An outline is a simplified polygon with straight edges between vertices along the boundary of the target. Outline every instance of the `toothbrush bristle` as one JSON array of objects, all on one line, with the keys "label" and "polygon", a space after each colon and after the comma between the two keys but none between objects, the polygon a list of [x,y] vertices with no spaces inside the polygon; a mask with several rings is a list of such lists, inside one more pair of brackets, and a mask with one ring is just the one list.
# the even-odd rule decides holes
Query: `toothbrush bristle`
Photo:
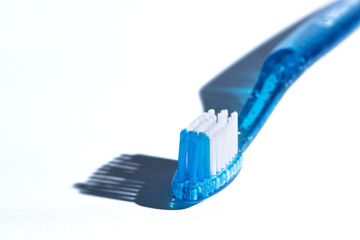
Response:
[{"label": "toothbrush bristle", "polygon": [[190,123],[187,129],[181,130],[180,139],[178,169],[173,181],[172,187],[173,195],[180,200],[191,201],[199,201],[211,195],[224,186],[235,177],[241,167],[241,155],[238,150],[238,116],[236,112],[231,113],[229,118],[227,110],[223,110],[215,116],[215,111],[211,109],[207,112],[202,114]]}]

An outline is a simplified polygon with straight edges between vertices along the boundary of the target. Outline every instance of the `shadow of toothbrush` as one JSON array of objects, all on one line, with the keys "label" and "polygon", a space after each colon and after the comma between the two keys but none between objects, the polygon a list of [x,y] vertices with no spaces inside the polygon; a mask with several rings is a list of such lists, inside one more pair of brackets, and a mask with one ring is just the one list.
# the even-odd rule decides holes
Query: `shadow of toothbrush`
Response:
[{"label": "shadow of toothbrush", "polygon": [[175,210],[188,208],[194,204],[188,204],[174,200],[171,194],[170,187],[172,178],[177,168],[177,161],[173,160],[137,154],[138,155],[128,155],[124,154],[116,158],[104,165],[94,172],[85,183],[77,183],[74,187],[78,189],[83,194],[125,201],[133,202],[141,206],[158,209]]}]

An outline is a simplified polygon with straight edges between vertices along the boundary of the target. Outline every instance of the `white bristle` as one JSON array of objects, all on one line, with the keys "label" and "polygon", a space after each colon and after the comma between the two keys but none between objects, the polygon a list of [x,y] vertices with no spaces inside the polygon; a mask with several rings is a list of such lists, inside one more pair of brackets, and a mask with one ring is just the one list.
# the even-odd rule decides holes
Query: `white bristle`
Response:
[{"label": "white bristle", "polygon": [[216,145],[216,141],[214,136],[210,137],[210,174],[212,175],[216,175],[216,148],[215,150]]},{"label": "white bristle", "polygon": [[225,166],[225,143],[224,126],[226,125],[223,125],[219,131],[218,133],[219,143],[217,151],[218,151],[218,155],[220,160],[220,167],[219,171],[221,171]]},{"label": "white bristle", "polygon": [[210,109],[209,111],[208,109],[208,113],[212,115],[215,115],[215,110],[214,109]]},{"label": "white bristle", "polygon": [[217,142],[217,138],[216,134],[219,128],[219,126],[216,122],[216,118],[215,116],[215,121],[213,125],[207,130],[207,135],[209,136],[210,142],[210,173],[211,175],[215,175],[217,171],[217,152],[218,146]]},{"label": "white bristle", "polygon": [[198,132],[205,132],[205,131],[209,126],[211,123],[212,122],[208,119],[207,119],[204,121],[195,129],[194,130]]},{"label": "white bristle", "polygon": [[224,109],[223,111],[222,109],[220,113],[218,113],[218,123],[219,123],[223,124],[227,122],[228,115],[228,111]]},{"label": "white bristle", "polygon": [[205,132],[216,120],[216,118],[214,114],[215,113],[209,112],[200,116],[199,121],[197,124],[192,127],[192,130],[194,131],[201,132]]},{"label": "white bristle", "polygon": [[189,130],[187,131],[192,131],[205,119],[206,113],[202,113],[202,114],[190,123],[187,129]]},{"label": "white bristle", "polygon": [[224,128],[224,152],[225,150],[224,159],[224,168],[232,159],[230,155],[229,146],[230,141],[229,140],[230,130],[229,126],[230,126],[228,121],[227,119],[227,123]]},{"label": "white bristle", "polygon": [[238,150],[238,114],[237,112],[233,112],[231,115],[232,125],[232,155],[235,156],[237,154]]}]

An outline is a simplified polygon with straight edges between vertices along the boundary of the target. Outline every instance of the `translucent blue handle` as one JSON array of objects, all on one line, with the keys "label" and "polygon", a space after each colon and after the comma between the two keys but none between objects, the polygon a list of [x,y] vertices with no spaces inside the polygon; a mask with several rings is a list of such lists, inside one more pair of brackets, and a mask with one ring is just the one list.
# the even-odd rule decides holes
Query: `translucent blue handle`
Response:
[{"label": "translucent blue handle", "polygon": [[273,51],[265,61],[261,70],[259,78],[251,94],[239,116],[239,148],[243,151],[247,148],[257,134],[280,99],[293,82],[310,66],[318,59],[330,50],[353,30],[360,23],[360,0],[349,0],[347,1],[338,1],[319,11],[314,14],[298,27],[285,39],[277,45]]}]

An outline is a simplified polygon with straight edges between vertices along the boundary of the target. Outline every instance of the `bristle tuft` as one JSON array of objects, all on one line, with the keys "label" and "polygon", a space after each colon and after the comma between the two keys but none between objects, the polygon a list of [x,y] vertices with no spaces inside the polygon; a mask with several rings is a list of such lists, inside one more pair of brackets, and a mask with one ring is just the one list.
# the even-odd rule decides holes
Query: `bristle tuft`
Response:
[{"label": "bristle tuft", "polygon": [[214,110],[212,109],[207,112],[202,114],[190,123],[187,129],[181,132],[178,165],[178,177],[180,181],[190,180],[191,183],[195,183],[198,180],[207,177],[213,176],[220,172],[230,164],[236,155],[238,150],[237,146],[238,138],[237,113],[233,112],[229,118],[227,109],[222,110],[216,116]]},{"label": "bristle tuft", "polygon": [[238,149],[238,114],[235,112],[231,113],[230,118],[228,111],[224,109],[216,115],[214,110],[212,109],[204,113],[190,123],[187,129],[182,130],[180,134],[180,140],[178,164],[178,169],[174,177],[172,185],[172,194],[177,199],[192,202],[199,201],[208,197],[219,191],[232,181],[241,169],[242,160],[241,153]]}]

